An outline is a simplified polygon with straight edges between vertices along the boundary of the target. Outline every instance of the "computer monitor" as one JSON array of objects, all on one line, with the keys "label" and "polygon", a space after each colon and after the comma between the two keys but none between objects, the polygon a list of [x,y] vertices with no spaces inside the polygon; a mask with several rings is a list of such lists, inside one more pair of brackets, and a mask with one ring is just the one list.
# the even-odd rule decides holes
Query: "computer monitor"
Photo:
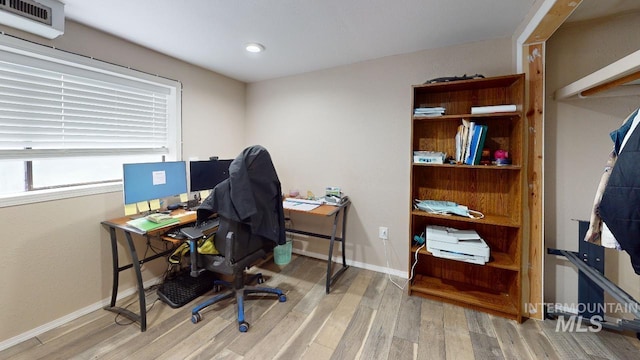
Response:
[{"label": "computer monitor", "polygon": [[164,198],[187,193],[186,161],[175,161],[173,162],[163,162],[145,163],[123,164],[123,171],[124,203],[129,204],[145,201]]},{"label": "computer monitor", "polygon": [[208,161],[190,161],[190,191],[195,192],[193,191],[211,190],[218,184],[229,177],[229,167],[232,161],[233,160],[210,160]]}]

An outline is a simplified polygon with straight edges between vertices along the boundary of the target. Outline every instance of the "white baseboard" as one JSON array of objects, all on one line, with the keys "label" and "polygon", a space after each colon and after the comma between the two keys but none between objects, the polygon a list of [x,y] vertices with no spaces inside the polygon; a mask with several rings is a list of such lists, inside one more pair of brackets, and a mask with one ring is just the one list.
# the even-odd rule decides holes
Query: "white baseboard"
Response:
[{"label": "white baseboard", "polygon": [[[400,277],[400,278],[407,279],[408,277],[408,272],[405,272],[385,267],[378,266],[346,259],[347,265],[382,273]],[[293,249],[292,252],[296,254],[319,259],[327,261],[327,255],[313,252],[306,251],[298,249]],[[339,264],[343,263],[342,262],[342,258],[334,256],[333,261]]]},{"label": "white baseboard", "polygon": [[[111,299],[110,297],[90,305],[50,322],[16,336],[0,342],[0,351],[4,350],[43,333],[72,321],[82,316],[107,306],[110,303]],[[118,293],[117,300],[125,298],[137,292],[137,286],[122,291]],[[144,288],[146,288],[161,283],[164,277],[160,276],[144,282]]]}]

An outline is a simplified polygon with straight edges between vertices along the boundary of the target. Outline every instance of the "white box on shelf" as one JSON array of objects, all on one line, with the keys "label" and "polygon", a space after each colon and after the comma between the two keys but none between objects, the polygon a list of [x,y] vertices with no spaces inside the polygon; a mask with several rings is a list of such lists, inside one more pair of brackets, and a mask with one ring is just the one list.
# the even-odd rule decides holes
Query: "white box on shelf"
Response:
[{"label": "white box on shelf", "polygon": [[427,151],[414,151],[413,157],[414,159],[414,163],[422,163],[439,164],[443,164],[446,156],[446,154],[441,152]]}]

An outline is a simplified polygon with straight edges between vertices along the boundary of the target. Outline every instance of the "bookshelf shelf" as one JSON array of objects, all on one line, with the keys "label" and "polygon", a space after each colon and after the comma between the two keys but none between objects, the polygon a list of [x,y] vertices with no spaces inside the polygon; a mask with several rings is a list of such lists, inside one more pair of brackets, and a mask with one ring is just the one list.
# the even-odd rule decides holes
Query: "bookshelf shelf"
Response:
[{"label": "bookshelf shelf", "polygon": [[[523,73],[491,78],[418,85],[413,86],[412,107],[442,107],[446,109],[443,116],[412,116],[412,151],[437,151],[452,155],[456,150],[455,136],[463,119],[487,126],[485,146],[492,154],[499,149],[508,151],[512,165],[411,164],[410,265],[418,247],[413,243],[413,236],[423,234],[427,225],[435,225],[476,230],[490,248],[490,261],[483,265],[436,257],[424,248],[418,252],[418,262],[414,270],[415,275],[409,286],[409,294],[427,297],[491,313],[521,322],[521,297],[524,277],[522,269],[523,229],[523,213],[525,154],[524,140],[525,129],[523,109],[525,79]],[[415,199],[422,200],[430,199],[452,201],[484,214],[482,219],[433,214],[412,208]],[[470,114],[472,107],[501,105],[514,104],[517,111],[485,114]]]},{"label": "bookshelf shelf", "polygon": [[464,282],[460,282],[444,280],[440,278],[422,275],[416,275],[411,291],[418,295],[458,305],[480,310],[504,317],[516,320],[519,318],[519,306],[512,297],[508,293],[498,292],[492,290],[488,288],[479,287],[470,285]]},{"label": "bookshelf shelf", "polygon": [[455,167],[462,168],[467,168],[493,170],[521,170],[521,166],[517,165],[506,165],[502,166],[492,165],[471,165],[457,164],[453,165],[449,164],[440,164],[418,163],[413,163],[413,166],[440,167],[457,168]]},{"label": "bookshelf shelf", "polygon": [[[519,271],[518,264],[514,260],[509,254],[495,251],[491,252],[490,261],[483,265],[477,265],[479,266],[483,266],[494,267],[514,271]],[[419,250],[419,254],[434,256],[430,252],[423,248]],[[413,254],[419,248],[415,244],[411,249]]]},{"label": "bookshelf shelf", "polygon": [[413,116],[413,119],[417,121],[426,120],[424,121],[433,120],[458,120],[462,118],[468,119],[472,119],[479,118],[477,119],[488,118],[507,118],[520,117],[522,113],[518,112],[503,112],[499,113],[479,114],[456,114],[452,115],[432,116]]},{"label": "bookshelf shelf", "polygon": [[[482,219],[468,218],[452,215],[445,215],[433,214],[419,210],[413,210],[411,214],[414,216],[445,220],[452,223],[468,223],[485,224],[508,227],[513,227],[520,228],[520,223],[514,219],[508,216],[501,215],[483,214],[486,216]],[[451,227],[457,228],[462,225],[459,224]]]}]

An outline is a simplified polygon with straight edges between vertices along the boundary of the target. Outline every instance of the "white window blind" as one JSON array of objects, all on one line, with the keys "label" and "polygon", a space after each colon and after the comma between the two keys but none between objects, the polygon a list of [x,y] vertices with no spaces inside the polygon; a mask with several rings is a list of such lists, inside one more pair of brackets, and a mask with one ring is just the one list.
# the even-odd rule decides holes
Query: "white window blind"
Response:
[{"label": "white window blind", "polygon": [[0,34],[0,207],[117,191],[121,191],[122,164],[129,163],[179,160],[181,156],[181,87],[180,82],[139,71]]},{"label": "white window blind", "polygon": [[169,102],[170,91],[165,87],[74,67],[0,50],[0,159],[20,159],[74,156],[88,156],[104,154],[167,153],[169,146]]}]

